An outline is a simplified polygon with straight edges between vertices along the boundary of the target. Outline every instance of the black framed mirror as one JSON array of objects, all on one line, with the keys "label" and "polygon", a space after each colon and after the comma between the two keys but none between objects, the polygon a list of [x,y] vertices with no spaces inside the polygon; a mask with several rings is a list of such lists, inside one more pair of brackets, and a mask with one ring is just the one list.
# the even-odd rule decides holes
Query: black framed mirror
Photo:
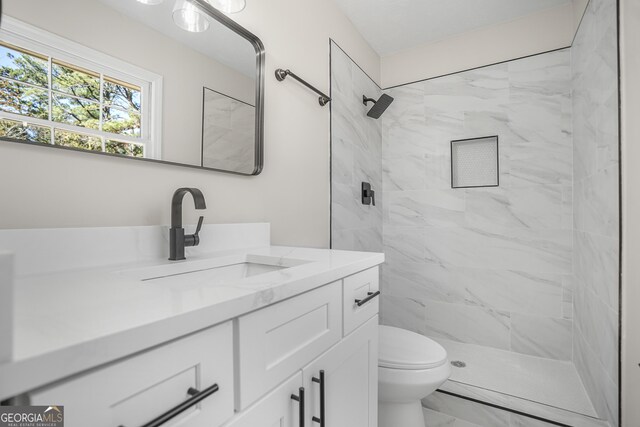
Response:
[{"label": "black framed mirror", "polygon": [[1,0],[2,20],[0,24],[0,138],[4,141],[132,159],[248,175],[258,175],[263,167],[264,47],[258,38],[214,7],[208,0]]}]

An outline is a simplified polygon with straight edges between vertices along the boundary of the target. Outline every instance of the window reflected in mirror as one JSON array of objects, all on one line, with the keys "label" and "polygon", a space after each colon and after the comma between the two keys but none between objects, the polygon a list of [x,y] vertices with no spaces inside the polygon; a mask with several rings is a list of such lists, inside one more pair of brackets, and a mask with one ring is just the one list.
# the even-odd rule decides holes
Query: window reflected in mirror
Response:
[{"label": "window reflected in mirror", "polygon": [[97,70],[90,70],[38,52],[0,42],[0,136],[26,141],[78,149],[144,158],[145,147],[151,142],[142,135],[142,119],[141,86],[110,77]]}]

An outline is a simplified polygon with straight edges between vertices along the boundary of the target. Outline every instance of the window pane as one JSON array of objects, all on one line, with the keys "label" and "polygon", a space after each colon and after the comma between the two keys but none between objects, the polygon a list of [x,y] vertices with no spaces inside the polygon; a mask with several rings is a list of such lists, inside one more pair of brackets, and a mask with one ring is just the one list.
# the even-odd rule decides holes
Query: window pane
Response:
[{"label": "window pane", "polygon": [[101,139],[97,137],[56,129],[55,132],[55,144],[62,146],[95,151],[102,151],[102,146]]},{"label": "window pane", "polygon": [[134,113],[130,113],[124,110],[114,107],[103,107],[103,131],[116,134],[127,135],[137,137],[141,137],[140,120],[140,116]]},{"label": "window pane", "polygon": [[41,143],[45,144],[49,144],[51,140],[51,128],[43,127],[24,122],[20,122],[6,119],[0,119],[0,137],[4,137]]},{"label": "window pane", "polygon": [[140,145],[123,142],[108,140],[105,144],[105,152],[109,153],[122,155],[136,157],[144,157],[144,151],[143,146]]},{"label": "window pane", "polygon": [[53,95],[52,119],[56,122],[69,124],[94,129],[99,129],[100,112],[99,103],[97,103],[59,95]]},{"label": "window pane", "polygon": [[100,101],[100,79],[98,75],[58,63],[52,63],[52,83],[53,89],[62,92],[82,98],[96,101]]},{"label": "window pane", "polygon": [[48,119],[48,95],[46,90],[9,81],[0,78],[0,110],[17,114],[45,119]]},{"label": "window pane", "polygon": [[139,113],[141,108],[141,91],[139,87],[122,83],[118,83],[107,79],[104,80],[103,99],[105,103],[120,107],[126,111]]},{"label": "window pane", "polygon": [[48,61],[42,58],[1,45],[0,46],[0,75],[9,78],[23,82],[29,83],[43,87],[48,87]]}]

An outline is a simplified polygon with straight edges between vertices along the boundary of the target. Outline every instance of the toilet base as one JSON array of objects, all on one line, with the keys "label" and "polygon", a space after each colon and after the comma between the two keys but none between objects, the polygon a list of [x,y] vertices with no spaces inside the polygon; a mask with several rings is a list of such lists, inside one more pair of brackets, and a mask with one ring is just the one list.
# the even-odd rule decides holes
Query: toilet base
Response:
[{"label": "toilet base", "polygon": [[424,417],[422,407],[421,400],[400,403],[396,402],[378,402],[378,427],[425,427]]}]

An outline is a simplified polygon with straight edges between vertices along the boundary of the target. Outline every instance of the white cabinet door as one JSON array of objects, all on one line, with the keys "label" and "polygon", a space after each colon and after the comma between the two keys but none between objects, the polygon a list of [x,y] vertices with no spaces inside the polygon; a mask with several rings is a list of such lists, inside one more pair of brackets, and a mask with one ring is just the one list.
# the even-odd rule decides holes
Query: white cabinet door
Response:
[{"label": "white cabinet door", "polygon": [[321,405],[322,392],[321,370],[324,374],[324,427],[377,427],[378,353],[378,316],[375,316],[305,368],[303,374],[304,386],[306,390],[307,409],[306,426],[321,427],[319,420],[322,416]]},{"label": "white cabinet door", "polygon": [[284,383],[257,402],[235,417],[223,427],[300,427],[300,402],[292,399],[292,395],[300,397],[300,388],[302,385],[302,373],[299,372]]}]

